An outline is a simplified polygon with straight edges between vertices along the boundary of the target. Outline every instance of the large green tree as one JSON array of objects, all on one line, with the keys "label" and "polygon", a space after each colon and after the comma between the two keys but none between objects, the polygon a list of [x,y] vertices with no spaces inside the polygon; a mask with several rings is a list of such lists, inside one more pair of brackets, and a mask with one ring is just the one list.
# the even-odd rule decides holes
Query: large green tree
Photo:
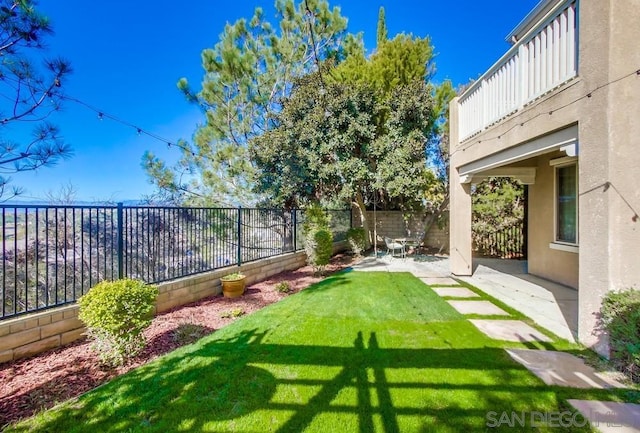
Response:
[{"label": "large green tree", "polygon": [[256,8],[251,20],[241,19],[226,26],[216,46],[202,51],[202,63],[205,73],[200,91],[193,91],[186,79],[181,79],[178,84],[189,100],[199,105],[205,114],[205,121],[195,132],[192,144],[181,142],[182,159],[176,167],[169,167],[150,152],[145,155],[144,162],[151,180],[159,187],[171,193],[189,192],[190,201],[215,203],[221,200],[238,204],[254,203],[257,198],[253,193],[255,170],[247,152],[247,142],[273,128],[272,119],[281,109],[281,100],[290,94],[293,80],[317,69],[320,62],[330,58],[341,58],[341,40],[348,46],[359,46],[354,37],[346,34],[347,21],[337,7],[331,8],[326,0],[305,0],[295,4],[293,0],[276,0],[277,21],[275,25],[267,20],[261,8]]},{"label": "large green tree", "polygon": [[252,157],[259,169],[257,189],[273,198],[274,204],[287,207],[300,206],[312,201],[350,203],[359,210],[358,215],[364,228],[368,230],[365,198],[377,192],[379,200],[393,202],[404,210],[420,208],[423,192],[434,179],[432,172],[427,168],[424,147],[436,118],[432,93],[422,79],[398,86],[387,95],[377,91],[372,85],[324,81],[320,72],[304,78],[298,82],[291,97],[283,101],[283,110],[274,118],[275,128],[251,140]]},{"label": "large green tree", "polygon": [[47,120],[50,114],[58,110],[63,96],[62,91],[64,81],[71,70],[69,63],[61,58],[44,59],[38,57],[43,51],[45,38],[53,33],[50,21],[36,10],[36,1],[26,0],[0,0],[0,93],[2,97],[0,101],[0,197],[7,199],[22,192],[19,188],[14,188],[12,194],[5,194],[6,188],[10,181],[9,174],[22,171],[31,170],[57,162],[60,158],[70,156],[70,148],[60,136],[58,128]]}]

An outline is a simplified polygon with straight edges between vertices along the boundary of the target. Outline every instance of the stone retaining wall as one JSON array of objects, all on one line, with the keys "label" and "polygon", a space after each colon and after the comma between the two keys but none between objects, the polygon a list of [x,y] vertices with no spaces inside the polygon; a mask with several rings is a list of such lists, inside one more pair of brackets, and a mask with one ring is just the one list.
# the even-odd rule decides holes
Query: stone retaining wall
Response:
[{"label": "stone retaining wall", "polygon": [[[72,304],[11,319],[0,322],[0,363],[6,362],[34,355],[47,350],[68,344],[83,337],[85,330],[83,324],[78,318],[78,304]],[[159,294],[156,302],[155,313],[161,313],[176,307],[197,301],[201,299],[221,293],[220,277],[233,272],[241,272],[247,276],[247,285],[266,279],[281,272],[297,269],[306,265],[306,252],[300,251],[244,264],[239,267],[226,268],[158,284]],[[347,243],[342,242],[334,244],[334,253],[344,250]]]}]

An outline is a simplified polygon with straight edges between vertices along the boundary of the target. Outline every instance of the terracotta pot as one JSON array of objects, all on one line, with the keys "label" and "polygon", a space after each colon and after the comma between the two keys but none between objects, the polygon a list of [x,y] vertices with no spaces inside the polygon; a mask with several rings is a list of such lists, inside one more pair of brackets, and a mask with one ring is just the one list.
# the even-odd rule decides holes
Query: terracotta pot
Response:
[{"label": "terracotta pot", "polygon": [[221,280],[222,285],[222,289],[224,297],[230,298],[234,298],[242,296],[245,290],[245,283],[246,277],[235,280]]}]

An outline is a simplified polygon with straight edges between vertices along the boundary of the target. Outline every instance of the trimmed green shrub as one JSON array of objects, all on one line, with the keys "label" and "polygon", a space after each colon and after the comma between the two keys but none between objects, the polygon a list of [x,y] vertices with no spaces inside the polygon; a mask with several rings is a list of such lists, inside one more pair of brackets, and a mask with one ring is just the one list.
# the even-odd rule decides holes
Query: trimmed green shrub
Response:
[{"label": "trimmed green shrub", "polygon": [[88,293],[81,297],[79,301],[79,318],[87,327],[89,339],[93,340],[92,348],[97,351],[102,361],[107,364],[115,366],[124,363],[125,359],[135,356],[145,347],[145,341],[143,332],[151,323],[153,309],[158,293],[157,288],[140,281],[127,279],[112,281],[103,281],[91,288]]},{"label": "trimmed green shrub", "polygon": [[315,250],[314,265],[319,269],[321,273],[324,271],[324,267],[329,264],[333,250],[333,234],[327,229],[320,229],[314,233],[314,241],[316,246]]},{"label": "trimmed green shrub", "polygon": [[618,368],[629,375],[634,382],[640,382],[640,290],[629,289],[624,291],[608,293],[603,300],[601,311],[601,317],[602,323],[609,336],[610,351],[611,359]]},{"label": "trimmed green shrub", "polygon": [[303,234],[305,235],[309,233],[315,229],[329,229],[330,225],[330,219],[326,212],[321,208],[319,204],[315,203],[305,208],[304,216],[304,220],[302,230]]},{"label": "trimmed green shrub", "polygon": [[319,205],[314,204],[305,209],[305,220],[303,224],[303,232],[305,248],[308,263],[313,267],[315,272],[323,274],[325,266],[329,263],[333,250],[333,235],[329,227],[329,218]]},{"label": "trimmed green shrub", "polygon": [[349,244],[352,251],[356,257],[361,257],[362,253],[365,249],[365,245],[366,233],[363,227],[353,227],[348,230],[346,234],[346,238]]}]

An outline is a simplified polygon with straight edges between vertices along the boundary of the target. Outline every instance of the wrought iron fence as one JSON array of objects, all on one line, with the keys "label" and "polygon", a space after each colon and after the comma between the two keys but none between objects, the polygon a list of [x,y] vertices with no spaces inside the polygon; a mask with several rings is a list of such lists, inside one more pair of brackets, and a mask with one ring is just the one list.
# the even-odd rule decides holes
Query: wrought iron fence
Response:
[{"label": "wrought iron fence", "polygon": [[473,240],[474,250],[481,255],[488,257],[496,257],[508,259],[521,259],[526,258],[524,231],[522,221],[518,223],[495,231],[479,233],[473,232]]},{"label": "wrought iron fence", "polygon": [[[2,228],[0,280],[2,284],[0,315],[2,319],[74,302],[92,286],[105,279],[133,278],[155,283],[235,265],[302,249],[301,225],[304,219],[304,212],[300,210],[233,208],[193,208],[124,206],[54,206],[0,205]],[[347,210],[330,210],[332,227],[336,241],[343,240],[351,224],[351,212]]]}]

